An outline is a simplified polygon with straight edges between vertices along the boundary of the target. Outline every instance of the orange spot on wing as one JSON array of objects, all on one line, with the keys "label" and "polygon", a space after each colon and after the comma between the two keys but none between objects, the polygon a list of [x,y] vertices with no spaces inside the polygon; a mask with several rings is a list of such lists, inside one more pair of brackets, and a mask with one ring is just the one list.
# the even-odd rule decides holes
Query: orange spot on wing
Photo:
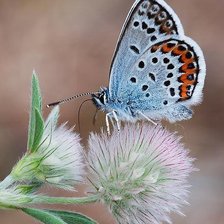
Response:
[{"label": "orange spot on wing", "polygon": [[181,86],[180,87],[180,95],[182,99],[180,100],[185,100],[190,98],[190,95],[187,93],[189,92],[187,88],[188,85],[184,84]]},{"label": "orange spot on wing", "polygon": [[184,63],[181,67],[182,72],[189,74],[196,73],[197,69],[198,68],[188,68],[189,64],[193,62],[195,60],[192,59],[190,60],[188,60],[185,64]]},{"label": "orange spot on wing", "polygon": [[172,52],[173,54],[178,55],[182,55],[183,53],[183,51],[178,50],[178,46],[174,48]]},{"label": "orange spot on wing", "polygon": [[170,48],[167,47],[167,45],[163,45],[162,48],[162,52],[165,53],[166,53],[170,52]]},{"label": "orange spot on wing", "polygon": [[172,30],[173,27],[167,28],[169,27],[165,26],[166,21],[164,21],[161,26],[161,28],[160,28],[162,33],[166,33],[166,35],[170,34]]},{"label": "orange spot on wing", "polygon": [[154,52],[158,50],[159,48],[159,46],[155,45],[153,46],[152,47],[152,51]]},{"label": "orange spot on wing", "polygon": [[186,74],[181,75],[179,79],[180,79],[181,82],[187,85],[194,85],[195,84],[195,80],[189,80],[188,77],[189,74],[185,73]]},{"label": "orange spot on wing", "polygon": [[165,43],[167,44],[163,44],[161,47],[161,51],[164,53],[168,53],[171,52],[176,45],[175,44]]},{"label": "orange spot on wing", "polygon": [[189,51],[185,51],[182,55],[181,57],[181,61],[184,63],[190,63],[194,61],[194,58],[187,58],[187,56],[186,56],[188,52]]}]

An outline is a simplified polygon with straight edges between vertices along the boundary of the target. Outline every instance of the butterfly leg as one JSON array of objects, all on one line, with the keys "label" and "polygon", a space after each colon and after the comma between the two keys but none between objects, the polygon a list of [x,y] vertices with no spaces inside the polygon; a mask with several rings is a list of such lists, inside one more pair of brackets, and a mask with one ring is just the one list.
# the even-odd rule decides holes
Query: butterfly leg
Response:
[{"label": "butterfly leg", "polygon": [[108,135],[110,135],[110,126],[109,119],[111,115],[111,112],[110,112],[106,114],[106,118],[105,118],[107,130]]},{"label": "butterfly leg", "polygon": [[120,130],[120,123],[116,113],[117,112],[113,110],[113,111],[106,114],[106,120],[107,132],[109,136],[110,134],[110,126],[109,119],[113,125],[114,127],[114,123],[113,118],[115,119],[117,126],[119,132]]},{"label": "butterfly leg", "polygon": [[138,111],[136,112],[150,122],[156,126],[157,126],[157,123],[155,122],[144,114],[140,111]]},{"label": "butterfly leg", "polygon": [[120,123],[118,118],[117,115],[116,111],[113,110],[113,112],[112,110],[113,116],[116,122],[118,131],[120,131]]}]

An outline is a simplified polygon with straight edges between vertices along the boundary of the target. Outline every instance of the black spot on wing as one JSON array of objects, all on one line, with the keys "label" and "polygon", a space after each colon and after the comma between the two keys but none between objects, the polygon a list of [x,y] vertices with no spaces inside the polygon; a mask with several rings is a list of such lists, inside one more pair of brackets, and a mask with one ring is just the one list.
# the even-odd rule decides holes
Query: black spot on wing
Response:
[{"label": "black spot on wing", "polygon": [[171,96],[175,96],[175,89],[174,88],[170,88],[170,94]]},{"label": "black spot on wing", "polygon": [[168,101],[166,100],[162,102],[164,103],[162,104],[167,105],[168,103]]},{"label": "black spot on wing", "polygon": [[135,26],[133,27],[138,27],[139,26],[139,22],[137,21],[135,21],[133,25]]},{"label": "black spot on wing", "polygon": [[159,58],[155,57],[153,58],[152,59],[152,63],[154,64],[158,63],[158,59]]},{"label": "black spot on wing", "polygon": [[145,63],[142,61],[140,61],[138,65],[139,68],[143,69],[145,67]]},{"label": "black spot on wing", "polygon": [[137,81],[135,77],[131,77],[130,81],[133,83],[136,83]]},{"label": "black spot on wing", "polygon": [[148,85],[143,85],[142,87],[142,91],[146,91],[148,89]]},{"label": "black spot on wing", "polygon": [[164,58],[163,61],[166,65],[167,64],[171,61],[167,58]]},{"label": "black spot on wing", "polygon": [[148,34],[150,34],[154,32],[155,32],[155,28],[148,28],[147,31]]},{"label": "black spot on wing", "polygon": [[155,75],[153,73],[149,73],[149,78],[153,81],[155,82],[156,78],[155,80]]},{"label": "black spot on wing", "polygon": [[165,81],[164,84],[165,86],[169,86],[171,84],[169,80]]},{"label": "black spot on wing", "polygon": [[173,64],[169,64],[167,67],[167,69],[171,70],[175,68]]},{"label": "black spot on wing", "polygon": [[169,73],[167,76],[167,78],[172,78],[173,77],[173,73]]},{"label": "black spot on wing", "polygon": [[151,38],[151,40],[152,42],[157,40],[157,38],[154,34]]},{"label": "black spot on wing", "polygon": [[131,44],[130,48],[134,53],[139,54],[140,54],[140,51],[136,46],[132,45]]},{"label": "black spot on wing", "polygon": [[143,20],[142,25],[142,29],[144,30],[148,28],[148,26]]}]

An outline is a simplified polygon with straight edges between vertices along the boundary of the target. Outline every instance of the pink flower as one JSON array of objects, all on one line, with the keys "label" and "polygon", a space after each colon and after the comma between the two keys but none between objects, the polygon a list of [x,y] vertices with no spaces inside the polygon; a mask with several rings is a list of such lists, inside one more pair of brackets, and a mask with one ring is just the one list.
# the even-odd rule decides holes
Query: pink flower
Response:
[{"label": "pink flower", "polygon": [[154,126],[145,123],[141,124],[126,124],[120,132],[114,131],[110,137],[103,133],[101,135],[91,134],[89,141],[89,153],[87,158],[90,172],[89,178],[92,192],[101,195],[101,201],[107,205],[118,222],[123,224],[146,223],[158,224],[164,221],[170,222],[169,213],[174,212],[180,213],[180,207],[185,204],[187,199],[189,186],[187,182],[187,178],[194,169],[192,163],[193,159],[188,156],[188,152],[180,141],[179,137],[163,128]]}]

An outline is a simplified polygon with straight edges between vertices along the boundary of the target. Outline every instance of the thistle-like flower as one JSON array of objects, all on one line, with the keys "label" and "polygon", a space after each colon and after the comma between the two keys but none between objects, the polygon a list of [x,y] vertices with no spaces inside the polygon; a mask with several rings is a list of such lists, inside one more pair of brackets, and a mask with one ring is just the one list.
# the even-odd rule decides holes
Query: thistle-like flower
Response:
[{"label": "thistle-like flower", "polygon": [[56,126],[58,118],[59,110],[58,106],[52,110],[45,123],[43,132],[42,137],[38,146],[36,150],[32,152],[27,152],[21,160],[17,164],[12,171],[11,175],[17,180],[25,182],[30,184],[30,182],[37,184],[38,186],[43,183],[48,183],[56,187],[68,189],[72,189],[76,183],[81,181],[84,173],[84,168],[82,148],[78,134],[73,133],[71,129],[67,129],[64,124],[57,128]]},{"label": "thistle-like flower", "polygon": [[92,194],[99,194],[102,202],[108,205],[117,222],[122,224],[129,223],[127,224],[143,223],[158,224],[164,221],[171,222],[168,216],[170,212],[175,212],[180,213],[180,209],[181,205],[186,204],[186,200],[188,193],[188,189],[187,178],[194,169],[192,164],[193,159],[188,156],[188,152],[180,142],[180,138],[161,127],[153,127],[148,124],[127,124],[120,132],[114,131],[112,135],[108,136],[104,132],[100,135],[92,134],[89,140],[89,153],[87,159],[90,172],[89,180]]}]

